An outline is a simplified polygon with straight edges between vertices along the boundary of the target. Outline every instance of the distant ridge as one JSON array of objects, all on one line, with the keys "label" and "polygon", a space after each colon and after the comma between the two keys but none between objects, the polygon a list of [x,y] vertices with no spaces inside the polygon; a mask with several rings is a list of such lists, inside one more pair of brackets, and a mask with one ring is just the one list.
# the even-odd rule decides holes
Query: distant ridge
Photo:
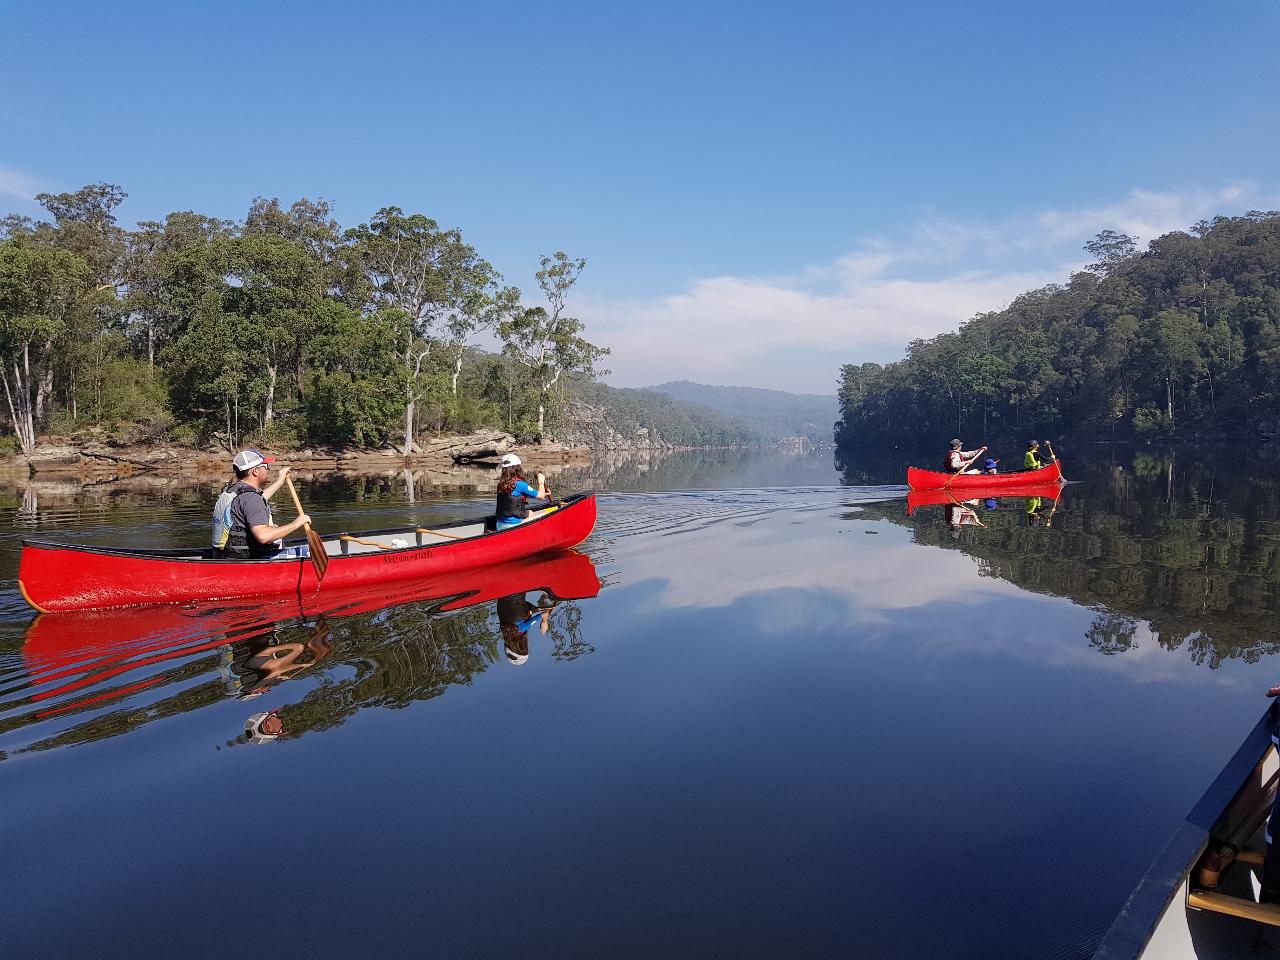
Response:
[{"label": "distant ridge", "polygon": [[713,386],[683,380],[664,383],[643,389],[664,394],[678,400],[707,407],[725,416],[744,419],[761,438],[767,441],[789,436],[800,436],[816,442],[830,442],[833,438],[834,424],[839,415],[836,395],[798,394],[765,388],[734,386]]}]

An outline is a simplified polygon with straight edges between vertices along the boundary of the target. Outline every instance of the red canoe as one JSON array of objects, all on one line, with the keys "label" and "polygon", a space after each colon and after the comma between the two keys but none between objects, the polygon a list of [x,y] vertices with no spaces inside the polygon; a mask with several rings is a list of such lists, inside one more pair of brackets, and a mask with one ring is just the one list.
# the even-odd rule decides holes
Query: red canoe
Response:
[{"label": "red canoe", "polygon": [[185,603],[242,597],[326,594],[347,588],[473,569],[553,550],[571,548],[587,538],[596,524],[595,495],[587,492],[565,499],[558,506],[534,513],[530,520],[506,531],[493,531],[493,515],[436,525],[430,530],[415,527],[350,534],[333,534],[323,537],[330,560],[322,585],[318,584],[312,564],[308,559],[270,560],[210,559],[208,549],[131,550],[24,541],[17,583],[26,601],[41,612],[96,609],[148,604]]},{"label": "red canoe", "polygon": [[907,485],[914,490],[934,490],[962,488],[1024,486],[1052,482],[1064,482],[1060,461],[1056,461],[1036,470],[1021,471],[998,474],[953,474],[926,470],[908,466],[907,471]]},{"label": "red canoe", "polygon": [[957,490],[913,490],[908,493],[907,502],[907,512],[909,516],[917,507],[946,504],[978,499],[1013,497],[1025,498],[1037,497],[1056,501],[1060,497],[1062,486],[1057,482],[1008,487],[1002,486],[994,487],[990,486],[967,488]]},{"label": "red canoe", "polygon": [[596,597],[602,585],[590,558],[574,551],[559,551],[472,570],[442,574],[404,583],[329,591],[327,576],[324,590],[317,596],[270,600],[257,604],[115,608],[39,615],[28,628],[22,652],[33,684],[32,701],[44,700],[90,687],[94,692],[85,699],[57,707],[58,712],[118,697],[164,679],[150,672],[144,680],[104,693],[98,691],[107,680],[258,635],[285,621],[345,617],[407,604],[434,601],[432,610],[450,611],[536,590],[548,590],[558,601]]}]

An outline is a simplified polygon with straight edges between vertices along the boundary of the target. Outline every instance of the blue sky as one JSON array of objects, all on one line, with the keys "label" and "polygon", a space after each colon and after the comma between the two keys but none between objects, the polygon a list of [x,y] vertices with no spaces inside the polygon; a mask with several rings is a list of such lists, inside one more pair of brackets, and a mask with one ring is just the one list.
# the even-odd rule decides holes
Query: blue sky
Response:
[{"label": "blue sky", "polygon": [[129,223],[180,208],[239,218],[254,195],[327,197],[346,226],[391,203],[453,225],[531,298],[537,255],[561,248],[590,261],[573,306],[593,339],[614,347],[612,383],[635,385],[678,377],[830,393],[842,362],[894,359],[910,337],[933,335],[1032,286],[1066,277],[1087,238],[1107,226],[1151,236],[1216,213],[1280,207],[1280,6],[1268,0],[1218,3],[923,3],[458,4],[316,3],[9,4],[0,12],[0,209],[37,213],[31,196],[107,179],[130,191],[122,216]]}]

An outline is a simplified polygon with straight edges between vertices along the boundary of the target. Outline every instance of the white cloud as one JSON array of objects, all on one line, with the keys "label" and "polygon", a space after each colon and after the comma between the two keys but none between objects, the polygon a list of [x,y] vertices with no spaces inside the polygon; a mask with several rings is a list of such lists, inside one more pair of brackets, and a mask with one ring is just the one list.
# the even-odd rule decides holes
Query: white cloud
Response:
[{"label": "white cloud", "polygon": [[763,386],[805,392],[833,392],[841,363],[898,359],[908,341],[952,330],[978,312],[1001,309],[1021,292],[1065,279],[1082,265],[1081,245],[1102,229],[1117,229],[1145,241],[1213,215],[1277,203],[1247,182],[1218,189],[1169,194],[1137,189],[1113,204],[1075,210],[1048,210],[995,222],[965,223],[934,215],[919,223],[902,239],[870,238],[849,253],[781,277],[722,276],[695,280],[684,291],[649,300],[583,300],[575,311],[587,321],[592,340],[613,348],[611,382],[634,387],[674,379]]},{"label": "white cloud", "polygon": [[1044,229],[1044,241],[1066,241],[1083,237],[1087,239],[1103,229],[1114,229],[1146,242],[1175,230],[1185,230],[1199,221],[1229,211],[1243,211],[1255,206],[1267,207],[1276,204],[1276,198],[1263,196],[1255,183],[1238,183],[1213,191],[1192,191],[1184,193],[1164,193],[1135,189],[1122,201],[1100,207],[1065,211],[1046,211],[1036,216],[1036,223]]},{"label": "white cloud", "polygon": [[35,180],[17,171],[0,167],[0,195],[31,201],[39,190]]},{"label": "white cloud", "polygon": [[688,291],[652,301],[585,302],[577,311],[588,320],[593,339],[614,349],[610,362],[616,384],[635,385],[685,378],[714,383],[742,383],[808,392],[833,392],[838,365],[872,354],[877,360],[892,357],[912,338],[932,336],[983,310],[999,308],[1020,292],[1061,278],[1061,271],[1027,272],[960,271],[927,281],[883,276],[891,261],[887,254],[877,258],[845,258],[823,274],[838,279],[841,289],[828,293],[808,288],[801,282],[732,277],[698,280]]}]

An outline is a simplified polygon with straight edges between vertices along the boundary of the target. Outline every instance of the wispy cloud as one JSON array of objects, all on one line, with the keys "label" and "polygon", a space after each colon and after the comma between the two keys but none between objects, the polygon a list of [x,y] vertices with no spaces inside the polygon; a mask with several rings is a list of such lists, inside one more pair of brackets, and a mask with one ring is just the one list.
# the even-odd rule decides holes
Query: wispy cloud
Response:
[{"label": "wispy cloud", "polygon": [[8,168],[0,167],[0,196],[13,197],[28,201],[32,201],[39,188],[34,179],[22,173]]},{"label": "wispy cloud", "polygon": [[840,363],[896,359],[909,341],[954,329],[977,313],[1002,308],[1021,292],[1065,279],[1083,264],[1082,244],[1103,229],[1118,229],[1145,242],[1213,215],[1277,204],[1254,184],[1234,184],[1220,189],[1172,193],[1136,190],[1114,203],[1075,210],[1045,210],[994,222],[967,223],[940,216],[925,217],[900,237],[869,237],[849,253],[780,277],[722,276],[695,280],[684,291],[648,300],[597,300],[580,303],[576,311],[587,320],[594,339],[614,348],[612,381],[626,386],[675,379],[755,385],[807,392],[833,392]]}]

